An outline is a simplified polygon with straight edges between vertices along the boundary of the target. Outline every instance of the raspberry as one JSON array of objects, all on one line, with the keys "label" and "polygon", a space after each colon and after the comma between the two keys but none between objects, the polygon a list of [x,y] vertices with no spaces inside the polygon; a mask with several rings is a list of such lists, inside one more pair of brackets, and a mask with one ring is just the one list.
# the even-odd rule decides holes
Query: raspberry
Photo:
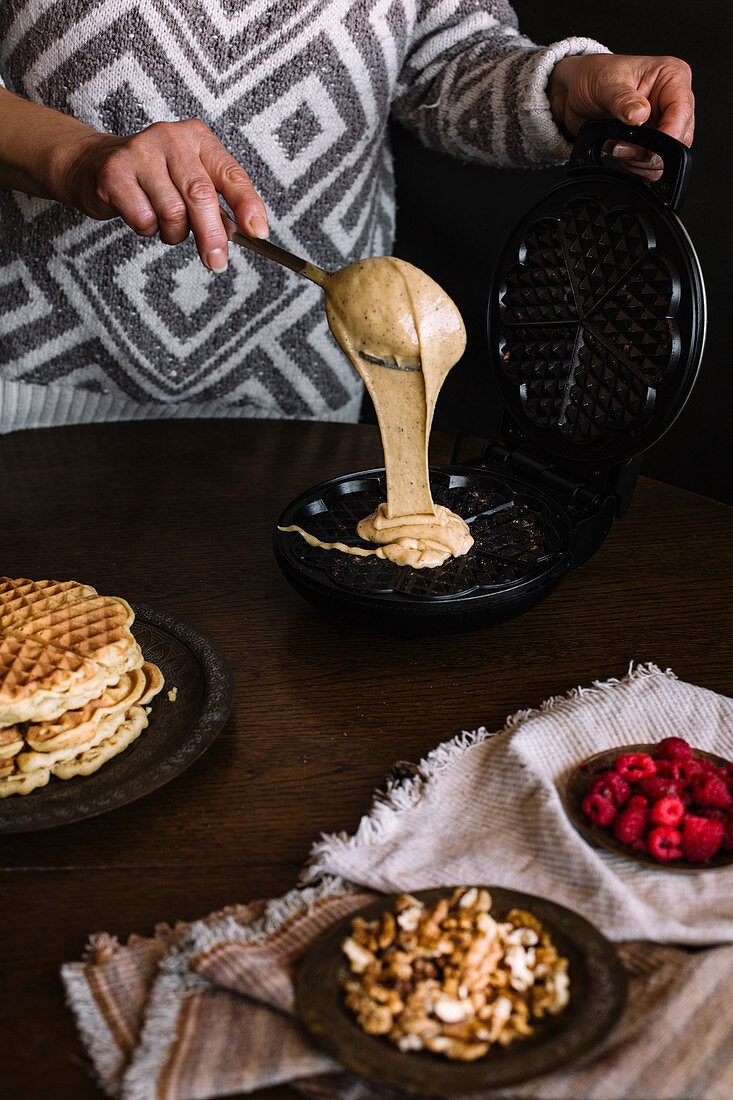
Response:
[{"label": "raspberry", "polygon": [[725,833],[724,822],[687,813],[683,819],[682,828],[682,849],[687,859],[698,862],[708,862],[721,846]]},{"label": "raspberry", "polygon": [[657,760],[657,775],[661,777],[673,779],[677,781],[681,781],[681,768],[680,761],[674,760],[664,760]]},{"label": "raspberry", "polygon": [[723,809],[729,808],[733,803],[733,798],[725,783],[716,775],[703,773],[694,778],[692,785],[692,792],[695,802],[702,806],[710,806]]},{"label": "raspberry", "polygon": [[675,797],[665,796],[655,802],[651,809],[649,816],[649,821],[656,825],[675,827],[682,821],[685,812],[685,808],[681,799]]},{"label": "raspberry", "polygon": [[694,759],[684,760],[679,762],[680,766],[680,779],[684,787],[689,785],[692,781],[701,771],[700,762]]},{"label": "raspberry", "polygon": [[727,850],[733,850],[733,809],[727,813],[724,822],[724,836],[722,846]]},{"label": "raspberry", "polygon": [[642,753],[627,753],[618,755],[614,762],[614,770],[620,774],[625,780],[632,783],[654,775],[656,771],[656,764],[650,755]]},{"label": "raspberry", "polygon": [[630,797],[626,805],[627,808],[640,808],[646,812],[649,804],[648,799],[642,795],[637,794]]},{"label": "raspberry", "polygon": [[668,737],[659,742],[656,746],[655,751],[655,757],[659,759],[673,760],[680,760],[692,758],[693,751],[690,745],[684,739],[677,737]]},{"label": "raspberry", "polygon": [[672,779],[667,779],[656,776],[651,776],[641,781],[639,784],[640,791],[653,802],[655,802],[664,797],[669,797],[682,798],[682,789],[680,783]]},{"label": "raspberry", "polygon": [[613,826],[613,833],[617,840],[626,845],[634,845],[636,841],[642,838],[645,826],[646,816],[644,810],[634,807],[630,808],[626,807],[616,816]]},{"label": "raspberry", "polygon": [[730,790],[733,785],[733,777],[729,770],[729,766],[720,766],[716,768],[715,775],[722,780]]},{"label": "raspberry", "polygon": [[604,798],[618,806],[628,799],[630,792],[629,784],[616,771],[606,771],[594,777],[591,782],[588,789],[589,794],[599,793]]},{"label": "raspberry", "polygon": [[682,833],[678,830],[669,826],[661,825],[654,828],[647,836],[647,850],[656,860],[667,861],[682,858],[683,850],[680,846],[682,839]]},{"label": "raspberry", "polygon": [[582,809],[584,814],[592,821],[596,824],[605,827],[611,824],[616,816],[616,807],[609,801],[597,793],[587,795],[582,804]]}]

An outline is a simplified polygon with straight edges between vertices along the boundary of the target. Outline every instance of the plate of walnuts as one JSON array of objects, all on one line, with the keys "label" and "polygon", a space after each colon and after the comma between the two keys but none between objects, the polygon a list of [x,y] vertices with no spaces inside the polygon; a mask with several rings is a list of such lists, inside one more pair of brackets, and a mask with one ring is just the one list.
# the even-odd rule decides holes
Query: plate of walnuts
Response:
[{"label": "plate of walnuts", "polygon": [[626,1002],[626,975],[612,944],[583,917],[553,902],[496,886],[472,886],[429,890],[382,898],[328,927],[308,949],[295,972],[297,1012],[315,1039],[347,1068],[375,1082],[422,1095],[442,1095],[508,1087],[566,1066],[594,1047],[611,1030]]},{"label": "plate of walnuts", "polygon": [[733,764],[724,758],[692,747],[685,739],[670,736],[654,744],[634,744],[605,751],[583,761],[573,772],[568,781],[566,803],[570,819],[586,841],[646,866],[685,874],[722,869],[733,864]]}]

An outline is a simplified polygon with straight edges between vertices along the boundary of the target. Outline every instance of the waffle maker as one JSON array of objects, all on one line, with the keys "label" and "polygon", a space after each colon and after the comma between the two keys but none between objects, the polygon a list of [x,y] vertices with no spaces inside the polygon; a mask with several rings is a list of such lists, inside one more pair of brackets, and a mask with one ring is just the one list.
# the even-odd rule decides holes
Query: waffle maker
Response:
[{"label": "waffle maker", "polygon": [[[706,320],[704,285],[697,256],[677,215],[689,183],[691,158],[684,145],[650,127],[630,127],[612,119],[585,123],[576,140],[566,178],[536,202],[513,231],[498,260],[488,299],[488,347],[503,404],[499,442],[487,442],[480,456],[469,463],[430,468],[433,498],[467,520],[475,541],[471,552],[436,569],[415,570],[375,557],[356,557],[309,546],[297,533],[274,532],[274,555],[288,582],[312,604],[357,624],[409,635],[476,628],[521,614],[548,595],[569,570],[584,562],[601,546],[614,518],[623,516],[630,502],[643,453],[675,420],[691,391],[702,357]],[[285,508],[277,525],[300,525],[323,541],[370,546],[356,536],[356,523],[387,497],[384,468],[343,475],[308,489]],[[662,177],[652,185],[606,166],[603,150],[607,141],[629,142],[659,153],[665,162]]]}]

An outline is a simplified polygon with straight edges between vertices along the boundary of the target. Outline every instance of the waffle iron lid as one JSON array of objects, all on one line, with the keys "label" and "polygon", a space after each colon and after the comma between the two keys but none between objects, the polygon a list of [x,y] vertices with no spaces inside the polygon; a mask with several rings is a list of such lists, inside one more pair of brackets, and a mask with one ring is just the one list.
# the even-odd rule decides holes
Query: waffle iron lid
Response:
[{"label": "waffle iron lid", "polygon": [[[680,412],[692,388],[702,358],[706,318],[704,284],[695,250],[677,214],[690,181],[691,157],[684,145],[651,127],[631,127],[612,119],[585,123],[576,140],[566,179],[535,203],[514,230],[499,257],[490,292],[488,316],[489,345],[500,391],[508,411],[534,449],[574,464],[622,462],[645,450],[667,430]],[[607,141],[627,141],[658,153],[665,163],[662,178],[651,184],[606,167],[603,152]]]}]

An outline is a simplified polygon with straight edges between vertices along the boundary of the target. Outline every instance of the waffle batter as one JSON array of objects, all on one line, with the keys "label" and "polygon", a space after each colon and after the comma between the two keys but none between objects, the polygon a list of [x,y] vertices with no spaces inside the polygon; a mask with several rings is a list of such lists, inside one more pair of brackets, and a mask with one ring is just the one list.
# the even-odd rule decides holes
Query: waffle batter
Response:
[{"label": "waffle batter", "polygon": [[375,551],[333,543],[324,543],[297,526],[286,527],[284,531],[299,531],[309,544],[362,556],[374,554],[414,568],[439,567],[448,557],[465,555],[474,542],[465,521],[446,508],[434,504],[430,491],[428,469],[428,442],[437,396],[449,371],[464,352],[466,336],[461,316],[453,302],[431,278],[409,263],[391,256],[364,259],[329,277],[325,288],[328,323],[334,336],[365,383],[376,410],[384,451],[388,501],[358,524],[357,531],[361,538],[380,545]]}]

